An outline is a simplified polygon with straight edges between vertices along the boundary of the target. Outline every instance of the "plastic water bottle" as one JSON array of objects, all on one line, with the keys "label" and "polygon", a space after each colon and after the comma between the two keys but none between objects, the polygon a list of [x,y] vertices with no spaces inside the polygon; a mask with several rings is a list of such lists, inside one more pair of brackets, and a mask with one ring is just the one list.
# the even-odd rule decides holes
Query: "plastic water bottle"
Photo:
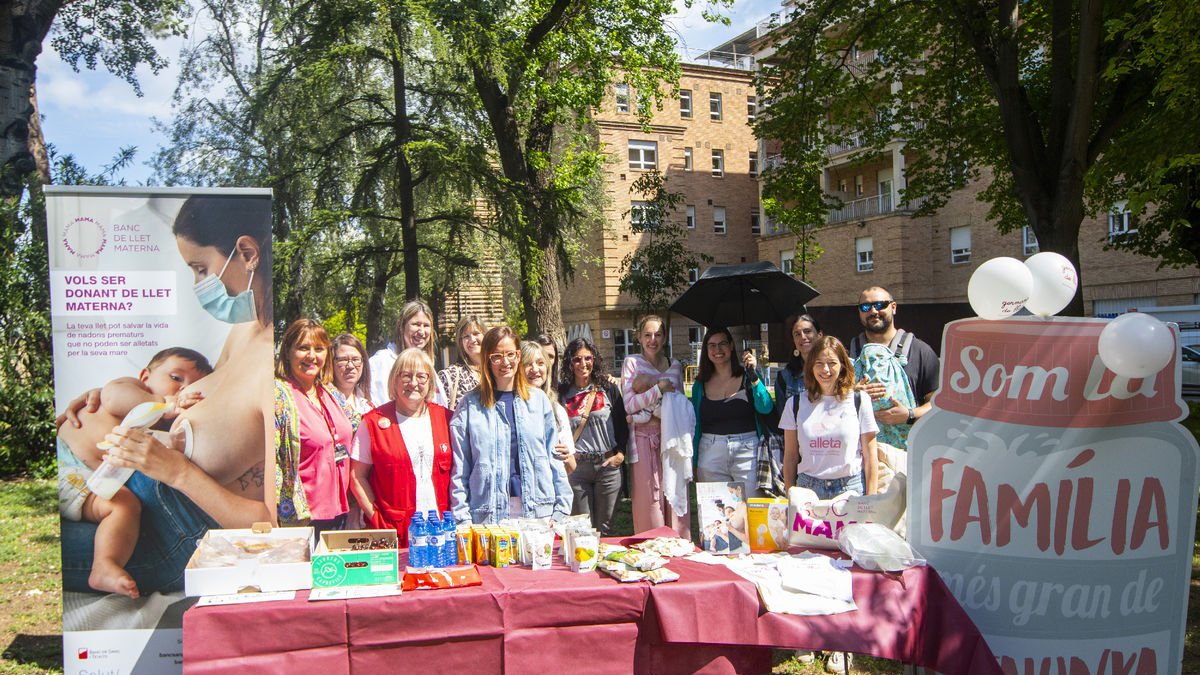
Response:
[{"label": "plastic water bottle", "polygon": [[444,533],[440,519],[436,510],[429,510],[426,520],[427,526],[427,542],[426,567],[439,568],[443,566],[442,561],[442,545]]},{"label": "plastic water bottle", "polygon": [[428,539],[426,525],[423,515],[419,512],[412,515],[408,532],[409,554],[409,567],[416,568],[423,568],[427,566]]},{"label": "plastic water bottle", "polygon": [[458,550],[456,534],[456,524],[451,511],[444,511],[442,520],[443,532],[443,566],[447,567],[458,565]]}]

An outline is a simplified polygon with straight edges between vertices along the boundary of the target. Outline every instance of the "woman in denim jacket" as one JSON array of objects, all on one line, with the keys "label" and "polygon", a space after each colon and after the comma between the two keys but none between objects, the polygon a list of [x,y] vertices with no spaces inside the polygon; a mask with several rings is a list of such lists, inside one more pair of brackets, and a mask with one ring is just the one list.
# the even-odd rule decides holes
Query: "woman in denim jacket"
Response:
[{"label": "woman in denim jacket", "polygon": [[498,326],[488,331],[483,340],[481,362],[484,367],[480,386],[462,400],[450,424],[454,463],[451,478],[451,504],[456,522],[497,523],[505,517],[544,517],[563,518],[571,512],[572,492],[563,464],[553,455],[557,435],[552,402],[543,391],[529,386],[520,367],[519,340],[508,326]]}]

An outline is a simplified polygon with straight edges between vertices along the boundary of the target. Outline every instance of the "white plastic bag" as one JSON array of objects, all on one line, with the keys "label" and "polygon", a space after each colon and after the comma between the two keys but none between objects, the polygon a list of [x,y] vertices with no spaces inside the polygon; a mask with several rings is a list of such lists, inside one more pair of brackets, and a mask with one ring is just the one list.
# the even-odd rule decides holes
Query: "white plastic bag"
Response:
[{"label": "white plastic bag", "polygon": [[841,550],[851,557],[856,564],[867,570],[892,572],[923,564],[927,562],[915,552],[909,544],[894,531],[883,525],[872,523],[856,523],[846,525],[837,533],[837,542]]}]

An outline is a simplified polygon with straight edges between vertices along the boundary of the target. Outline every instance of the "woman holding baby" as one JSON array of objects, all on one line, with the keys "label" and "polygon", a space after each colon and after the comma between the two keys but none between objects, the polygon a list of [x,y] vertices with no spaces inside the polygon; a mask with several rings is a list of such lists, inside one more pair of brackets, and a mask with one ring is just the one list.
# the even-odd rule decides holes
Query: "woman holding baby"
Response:
[{"label": "woman holding baby", "polygon": [[665,352],[666,337],[663,319],[655,315],[647,315],[640,320],[637,327],[637,337],[642,353],[627,356],[622,365],[622,396],[625,409],[632,419],[632,436],[628,461],[631,466],[631,490],[634,531],[641,532],[669,524],[681,537],[690,538],[690,517],[689,513],[678,514],[671,506],[664,490],[663,479],[661,420],[655,413],[665,394],[683,391],[682,367],[679,361],[669,358]]}]

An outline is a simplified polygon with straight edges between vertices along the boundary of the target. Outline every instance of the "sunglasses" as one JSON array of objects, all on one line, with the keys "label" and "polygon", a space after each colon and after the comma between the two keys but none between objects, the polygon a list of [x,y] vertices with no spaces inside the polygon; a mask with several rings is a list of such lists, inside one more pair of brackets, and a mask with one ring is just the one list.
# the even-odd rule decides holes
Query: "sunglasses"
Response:
[{"label": "sunglasses", "polygon": [[572,358],[572,363],[576,364],[587,363],[592,363],[594,360],[594,356],[590,355],[580,355]]},{"label": "sunglasses", "polygon": [[857,306],[859,311],[863,313],[867,313],[873,309],[877,311],[882,311],[892,304],[894,300],[883,301],[867,302],[861,303]]}]

